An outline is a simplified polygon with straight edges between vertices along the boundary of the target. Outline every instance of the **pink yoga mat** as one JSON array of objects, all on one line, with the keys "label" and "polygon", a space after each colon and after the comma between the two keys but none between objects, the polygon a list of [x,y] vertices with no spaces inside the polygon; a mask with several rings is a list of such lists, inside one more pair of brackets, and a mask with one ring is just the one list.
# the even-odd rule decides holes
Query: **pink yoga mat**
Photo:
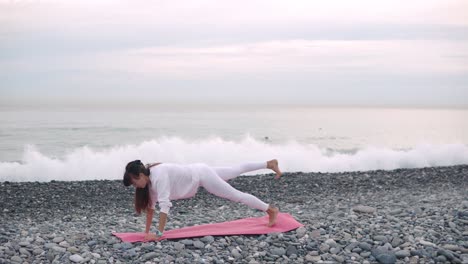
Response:
[{"label": "pink yoga mat", "polygon": [[[276,232],[288,232],[304,225],[295,220],[292,216],[287,213],[279,213],[277,217],[277,221],[275,225],[271,227],[267,227],[268,221],[268,216],[247,218],[219,223],[198,225],[165,231],[163,235],[159,240],[168,239],[175,239],[205,236],[210,235],[214,236],[221,235],[245,235],[266,234]],[[113,232],[111,233],[126,242],[137,242],[144,241],[145,234],[144,232],[132,233],[121,233]]]}]

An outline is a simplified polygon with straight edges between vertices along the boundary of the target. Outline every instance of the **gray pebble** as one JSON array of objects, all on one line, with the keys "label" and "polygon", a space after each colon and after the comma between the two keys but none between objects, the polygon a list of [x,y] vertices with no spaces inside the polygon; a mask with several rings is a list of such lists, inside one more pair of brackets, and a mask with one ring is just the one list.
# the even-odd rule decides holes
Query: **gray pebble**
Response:
[{"label": "gray pebble", "polygon": [[364,250],[369,251],[372,249],[372,246],[369,244],[365,242],[361,242],[360,244],[359,242],[359,247]]},{"label": "gray pebble", "polygon": [[235,258],[241,258],[242,256],[237,249],[232,249],[231,251],[231,255]]},{"label": "gray pebble", "polygon": [[345,250],[350,251],[351,251],[360,244],[357,242],[353,242],[351,243],[345,247]]},{"label": "gray pebble", "polygon": [[397,237],[393,238],[393,239],[391,243],[392,247],[395,247],[393,248],[397,247],[403,243],[403,242],[400,238]]},{"label": "gray pebble", "polygon": [[54,243],[58,243],[63,241],[65,239],[62,237],[55,237],[53,240]]},{"label": "gray pebble", "polygon": [[53,246],[52,249],[53,250],[57,252],[62,253],[66,252],[66,249],[62,247],[58,246]]},{"label": "gray pebble", "polygon": [[47,249],[49,249],[55,246],[57,246],[57,244],[55,243],[47,243],[43,245],[45,246],[44,247]]},{"label": "gray pebble", "polygon": [[359,213],[372,213],[376,212],[376,208],[368,206],[363,205],[359,205],[354,207],[353,208],[352,210]]},{"label": "gray pebble", "polygon": [[19,251],[20,253],[25,255],[30,256],[31,254],[28,250],[24,248],[20,248]]},{"label": "gray pebble", "polygon": [[296,230],[296,234],[298,238],[302,238],[306,233],[306,231],[307,231],[305,227],[300,227]]},{"label": "gray pebble", "polygon": [[329,251],[330,247],[328,244],[324,243],[322,243],[319,248],[321,252],[327,253]]},{"label": "gray pebble", "polygon": [[33,250],[33,254],[36,255],[38,255],[42,253],[43,252],[45,251],[40,248],[36,248]]},{"label": "gray pebble", "polygon": [[454,259],[454,257],[453,253],[448,250],[444,249],[438,249],[437,252],[437,254],[445,256],[446,258],[450,260]]},{"label": "gray pebble", "polygon": [[64,247],[66,248],[70,246],[68,242],[67,241],[63,241],[59,243],[59,246]]},{"label": "gray pebble", "polygon": [[125,243],[121,243],[121,248],[125,250],[132,248],[133,248],[133,244],[129,242],[123,242]]},{"label": "gray pebble", "polygon": [[72,253],[78,253],[80,251],[77,247],[73,246],[69,247],[68,246],[67,251],[68,251]]},{"label": "gray pebble", "polygon": [[212,236],[205,236],[204,238],[203,236],[200,240],[205,243],[212,243],[214,241],[214,237]]},{"label": "gray pebble", "polygon": [[297,250],[295,246],[293,245],[291,245],[287,247],[286,250],[286,255],[289,256],[293,255],[297,255]]},{"label": "gray pebble", "polygon": [[79,263],[83,261],[84,259],[83,257],[77,254],[73,254],[75,255],[71,255],[69,258],[72,262]]},{"label": "gray pebble", "polygon": [[38,243],[42,243],[40,244],[45,243],[45,240],[44,239],[40,237],[36,237],[35,242]]},{"label": "gray pebble", "polygon": [[155,258],[159,255],[155,252],[151,252],[144,254],[142,257],[143,260],[150,260]]},{"label": "gray pebble", "polygon": [[411,255],[409,251],[407,250],[399,250],[395,252],[396,257],[398,258],[402,258],[409,257]]},{"label": "gray pebble", "polygon": [[274,247],[270,249],[270,253],[274,255],[280,256],[285,255],[286,251],[284,248],[280,247]]},{"label": "gray pebble", "polygon": [[197,240],[193,242],[193,245],[197,248],[201,249],[204,248],[205,244],[202,242],[198,240]]},{"label": "gray pebble", "polygon": [[397,262],[396,261],[396,256],[394,252],[383,248],[384,247],[379,247],[371,250],[371,253],[379,262],[384,263],[388,263],[388,264]]},{"label": "gray pebble", "polygon": [[174,246],[175,249],[180,251],[181,250],[185,248],[185,244],[179,243],[180,242],[176,242],[175,241]]},{"label": "gray pebble", "polygon": [[18,243],[19,245],[25,247],[30,245],[30,243],[26,241],[22,241]]},{"label": "gray pebble", "polygon": [[261,248],[264,248],[268,246],[268,243],[264,241],[261,241],[258,246]]},{"label": "gray pebble", "polygon": [[333,259],[340,263],[343,263],[345,260],[343,256],[341,256],[333,254],[332,257]]},{"label": "gray pebble", "polygon": [[381,235],[377,235],[372,238],[376,241],[380,241],[387,242],[387,240],[386,236]]},{"label": "gray pebble", "polygon": [[187,239],[183,239],[185,240],[182,240],[179,242],[187,246],[189,245],[193,245],[193,240]]},{"label": "gray pebble", "polygon": [[22,263],[23,261],[23,259],[21,257],[17,256],[13,256],[13,258],[12,256],[10,260],[13,262],[15,262]]}]

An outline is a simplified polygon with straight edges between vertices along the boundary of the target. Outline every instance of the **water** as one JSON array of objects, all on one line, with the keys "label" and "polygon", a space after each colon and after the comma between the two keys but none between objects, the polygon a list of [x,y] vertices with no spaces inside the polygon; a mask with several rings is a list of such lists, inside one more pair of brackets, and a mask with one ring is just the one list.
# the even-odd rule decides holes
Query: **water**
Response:
[{"label": "water", "polygon": [[[124,165],[130,160],[140,159],[144,162],[203,162],[213,165],[228,165],[246,161],[255,161],[278,158],[283,171],[319,171],[323,172],[356,171],[468,164],[468,109],[421,109],[336,107],[233,105],[109,105],[95,106],[77,105],[73,106],[0,106],[0,181],[46,181],[53,180],[120,179]],[[254,173],[268,173],[268,170],[261,170]]]}]

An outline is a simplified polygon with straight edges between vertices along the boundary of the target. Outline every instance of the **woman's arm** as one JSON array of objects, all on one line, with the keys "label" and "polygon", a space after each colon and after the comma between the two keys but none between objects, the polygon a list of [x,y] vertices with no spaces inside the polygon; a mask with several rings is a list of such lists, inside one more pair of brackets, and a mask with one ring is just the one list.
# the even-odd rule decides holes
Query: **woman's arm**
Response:
[{"label": "woman's arm", "polygon": [[160,215],[159,221],[159,225],[158,230],[162,232],[163,232],[167,221],[167,214],[162,212],[160,212],[159,217]]},{"label": "woman's arm", "polygon": [[[152,219],[154,214],[154,209],[152,208],[148,208],[147,214],[146,227],[145,233],[148,233],[150,229],[152,223]],[[149,168],[156,165],[160,164],[162,163],[148,163],[147,165],[146,163],[146,168]]]},{"label": "woman's arm", "polygon": [[[153,212],[154,214],[154,209],[148,209],[147,213],[147,217],[146,234],[144,238],[144,241],[152,240],[156,240],[160,238],[159,237],[157,234],[153,233],[149,233],[150,227],[151,227]],[[159,226],[158,229],[161,233],[164,231],[165,225],[167,221],[167,214],[163,212],[160,212]]]},{"label": "woman's arm", "polygon": [[[152,223],[152,221],[155,209],[147,209],[146,228],[145,233],[149,233]],[[159,217],[159,224],[158,231],[159,229],[162,233],[164,230],[165,226],[167,222],[167,214],[163,212],[160,212]]]},{"label": "woman's arm", "polygon": [[146,226],[145,233],[149,233],[152,223],[153,216],[154,212],[154,209],[150,208],[148,208],[147,211]]}]

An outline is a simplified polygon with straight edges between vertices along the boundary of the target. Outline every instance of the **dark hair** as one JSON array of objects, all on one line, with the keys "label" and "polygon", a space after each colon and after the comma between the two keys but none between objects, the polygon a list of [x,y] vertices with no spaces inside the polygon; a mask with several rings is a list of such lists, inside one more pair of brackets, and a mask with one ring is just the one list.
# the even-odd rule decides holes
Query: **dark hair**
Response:
[{"label": "dark hair", "polygon": [[[132,183],[132,177],[138,179],[140,176],[140,172],[149,177],[150,173],[149,168],[146,168],[143,163],[139,160],[135,160],[130,162],[126,166],[123,181],[124,186],[130,186]],[[148,207],[150,203],[149,184],[148,184],[143,188],[137,188],[135,193],[134,202],[135,209],[138,214],[141,214],[142,210],[144,213]]]}]

